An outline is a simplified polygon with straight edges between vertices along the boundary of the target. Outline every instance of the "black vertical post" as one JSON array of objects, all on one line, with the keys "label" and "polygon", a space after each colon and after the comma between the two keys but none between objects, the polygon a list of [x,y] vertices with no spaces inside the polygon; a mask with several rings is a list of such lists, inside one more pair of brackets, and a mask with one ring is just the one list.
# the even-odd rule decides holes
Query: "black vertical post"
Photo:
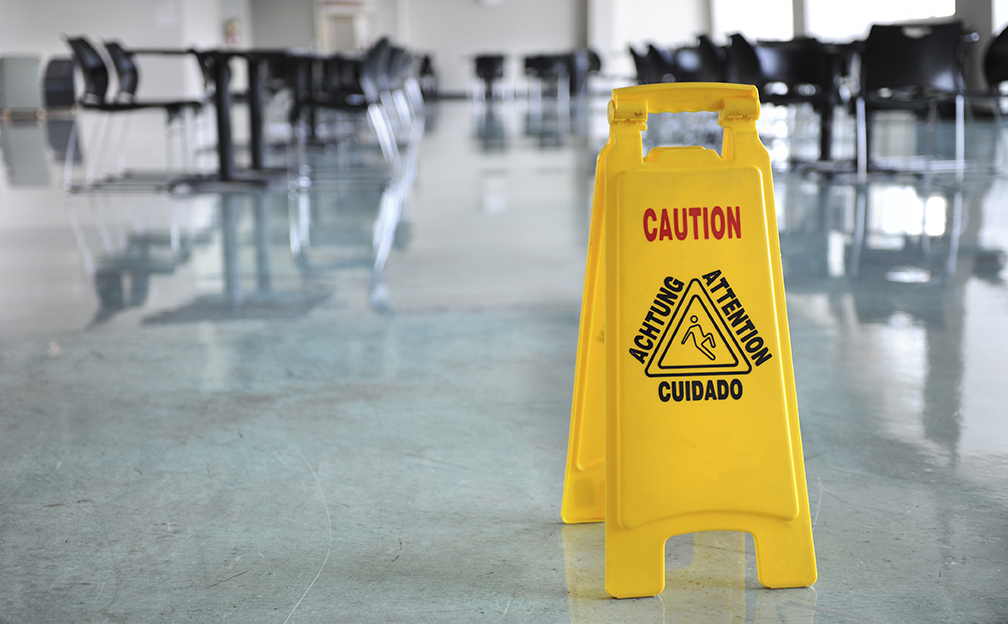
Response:
[{"label": "black vertical post", "polygon": [[247,56],[248,68],[249,96],[249,107],[251,151],[251,167],[257,170],[264,169],[264,136],[262,108],[261,77],[263,58],[254,54]]},{"label": "black vertical post", "polygon": [[229,56],[221,54],[213,54],[212,56],[215,85],[215,104],[217,121],[219,168],[219,178],[226,181],[234,179],[235,170],[234,159],[234,150],[230,115],[231,105]]}]

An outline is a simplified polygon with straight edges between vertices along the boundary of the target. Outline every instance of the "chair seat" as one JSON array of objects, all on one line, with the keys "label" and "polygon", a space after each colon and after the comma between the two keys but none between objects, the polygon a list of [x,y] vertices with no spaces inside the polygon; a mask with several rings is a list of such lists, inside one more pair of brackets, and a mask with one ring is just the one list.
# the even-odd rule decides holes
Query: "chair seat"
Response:
[{"label": "chair seat", "polygon": [[85,101],[81,104],[86,108],[110,112],[116,112],[156,108],[178,111],[189,108],[197,110],[206,105],[206,102],[201,100],[165,100],[161,101],[153,100],[139,100],[130,102],[89,102]]},{"label": "chair seat", "polygon": [[883,96],[877,92],[865,94],[864,99],[867,108],[872,109],[895,110],[909,110],[913,112],[927,112],[929,108],[939,103],[955,101],[956,94],[942,91],[926,90],[917,92],[905,91],[894,91],[891,95]]}]

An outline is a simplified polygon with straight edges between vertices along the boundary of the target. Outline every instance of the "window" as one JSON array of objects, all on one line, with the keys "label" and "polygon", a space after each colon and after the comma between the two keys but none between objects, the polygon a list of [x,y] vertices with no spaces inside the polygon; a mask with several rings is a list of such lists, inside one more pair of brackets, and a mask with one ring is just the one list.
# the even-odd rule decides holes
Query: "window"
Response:
[{"label": "window", "polygon": [[955,12],[955,0],[847,0],[840,2],[833,0],[805,0],[808,34],[825,40],[844,41],[866,37],[871,24],[876,23],[890,23],[952,16]]}]

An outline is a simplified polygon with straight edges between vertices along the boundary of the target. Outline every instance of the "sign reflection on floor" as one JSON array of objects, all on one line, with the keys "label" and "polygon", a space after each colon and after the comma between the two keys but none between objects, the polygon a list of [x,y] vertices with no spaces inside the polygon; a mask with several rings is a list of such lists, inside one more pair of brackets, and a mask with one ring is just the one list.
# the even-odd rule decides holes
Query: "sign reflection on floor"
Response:
[{"label": "sign reflection on floor", "polygon": [[599,624],[617,622],[633,622],[637,624],[670,624],[680,622],[778,622],[784,624],[811,624],[815,615],[816,593],[813,588],[770,590],[757,585],[754,566],[746,589],[746,534],[738,532],[705,532],[671,537],[666,544],[666,589],[655,598],[613,599],[606,594],[604,583],[604,525],[600,523],[564,525],[562,534],[571,624]]}]

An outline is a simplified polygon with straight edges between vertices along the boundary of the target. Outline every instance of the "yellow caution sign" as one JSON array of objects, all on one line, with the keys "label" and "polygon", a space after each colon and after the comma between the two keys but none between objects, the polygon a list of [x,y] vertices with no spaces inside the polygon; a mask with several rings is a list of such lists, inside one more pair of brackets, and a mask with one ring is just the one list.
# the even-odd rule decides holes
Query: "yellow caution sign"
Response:
[{"label": "yellow caution sign", "polygon": [[[755,87],[744,85],[686,83],[641,86],[615,90],[609,106],[610,137],[598,160],[578,352],[562,516],[567,523],[606,521],[606,591],[617,598],[653,596],[664,588],[664,543],[669,536],[699,531],[730,530],[750,532],[754,538],[759,579],[767,588],[804,587],[815,582],[816,574],[769,161],[755,129],[760,105]],[[642,133],[649,113],[717,111],[724,134],[721,154],[701,147],[656,148],[642,158]]]}]

